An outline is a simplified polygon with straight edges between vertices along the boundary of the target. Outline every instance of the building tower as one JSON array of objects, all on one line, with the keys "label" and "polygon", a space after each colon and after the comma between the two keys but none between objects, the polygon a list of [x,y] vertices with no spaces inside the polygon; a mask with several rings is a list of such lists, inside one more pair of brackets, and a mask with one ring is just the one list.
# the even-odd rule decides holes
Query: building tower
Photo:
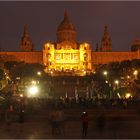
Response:
[{"label": "building tower", "polygon": [[57,43],[60,43],[65,41],[69,41],[75,43],[76,41],[76,34],[77,34],[76,30],[74,26],[70,21],[66,10],[64,13],[64,18],[62,22],[60,24],[57,29],[57,35],[56,33],[57,37]]},{"label": "building tower", "polygon": [[100,51],[107,52],[111,52],[112,50],[112,46],[111,39],[108,32],[107,26],[105,26],[104,31],[104,32],[101,42],[101,46]]},{"label": "building tower", "polygon": [[24,32],[23,35],[21,39],[20,47],[20,51],[33,51],[33,44],[30,39],[27,26],[25,24],[24,28]]},{"label": "building tower", "polygon": [[69,19],[67,12],[65,10],[64,15],[64,17],[62,21],[59,25],[57,29],[57,34],[56,32],[57,39],[55,43],[47,42],[44,45],[43,53],[43,57],[44,65],[46,66],[45,71],[54,75],[59,72],[62,72],[62,74],[71,73],[71,74],[84,75],[91,70],[91,49],[90,44],[86,42],[80,43],[77,42],[76,37],[77,33],[75,28],[74,26]]},{"label": "building tower", "polygon": [[131,51],[134,51],[132,52],[140,50],[140,40],[139,39],[135,39],[132,43],[131,47]]}]

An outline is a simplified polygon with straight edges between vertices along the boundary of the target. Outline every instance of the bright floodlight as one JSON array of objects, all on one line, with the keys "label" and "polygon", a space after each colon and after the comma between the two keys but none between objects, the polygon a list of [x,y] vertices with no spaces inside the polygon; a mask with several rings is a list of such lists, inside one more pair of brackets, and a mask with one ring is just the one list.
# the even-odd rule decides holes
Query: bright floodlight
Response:
[{"label": "bright floodlight", "polygon": [[31,86],[31,88],[30,86],[28,90],[29,96],[36,96],[36,95],[38,92],[38,87],[34,86]]},{"label": "bright floodlight", "polygon": [[125,98],[128,99],[128,98],[132,97],[131,93],[126,93]]}]

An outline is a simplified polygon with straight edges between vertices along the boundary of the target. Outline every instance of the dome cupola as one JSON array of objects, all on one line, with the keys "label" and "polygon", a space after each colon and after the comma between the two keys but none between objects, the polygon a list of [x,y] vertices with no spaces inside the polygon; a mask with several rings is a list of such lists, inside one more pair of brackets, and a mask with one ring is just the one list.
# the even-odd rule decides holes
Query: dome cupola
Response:
[{"label": "dome cupola", "polygon": [[69,41],[76,42],[76,30],[74,26],[70,21],[66,10],[64,13],[64,19],[63,20],[60,24],[57,29],[57,42],[59,43],[65,41]]}]

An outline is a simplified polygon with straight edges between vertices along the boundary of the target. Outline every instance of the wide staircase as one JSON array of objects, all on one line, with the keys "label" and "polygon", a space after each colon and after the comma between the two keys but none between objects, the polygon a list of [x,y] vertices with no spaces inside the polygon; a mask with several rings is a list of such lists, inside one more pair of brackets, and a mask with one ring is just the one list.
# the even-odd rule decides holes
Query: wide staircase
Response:
[{"label": "wide staircase", "polygon": [[50,85],[51,91],[54,97],[65,97],[67,93],[68,98],[69,97],[75,97],[75,93],[76,91],[78,95],[84,97],[86,96],[87,88],[88,86],[88,90],[90,90],[91,82],[91,78],[87,79],[84,77],[70,77],[66,76],[68,77],[64,76],[66,77],[62,76],[64,77],[53,77],[53,78]]}]

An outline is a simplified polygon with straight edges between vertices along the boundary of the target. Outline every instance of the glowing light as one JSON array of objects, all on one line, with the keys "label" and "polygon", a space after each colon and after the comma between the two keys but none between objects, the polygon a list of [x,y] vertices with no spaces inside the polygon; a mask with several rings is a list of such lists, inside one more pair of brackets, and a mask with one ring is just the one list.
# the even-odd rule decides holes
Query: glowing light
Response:
[{"label": "glowing light", "polygon": [[120,83],[118,82],[120,81],[116,80],[113,82],[117,85]]},{"label": "glowing light", "polygon": [[132,97],[131,93],[126,93],[125,96],[126,99],[130,98],[131,97]]},{"label": "glowing light", "polygon": [[103,71],[103,75],[107,76],[108,74],[108,72],[107,71]]},{"label": "glowing light", "polygon": [[20,94],[20,97],[23,97],[23,94]]},{"label": "glowing light", "polygon": [[130,77],[128,74],[127,78],[129,79]]},{"label": "glowing light", "polygon": [[34,85],[36,84],[36,81],[34,81],[30,82]]},{"label": "glowing light", "polygon": [[20,80],[20,77],[16,77],[17,80]]},{"label": "glowing light", "polygon": [[109,83],[106,79],[105,83]]},{"label": "glowing light", "polygon": [[9,76],[6,76],[6,79],[9,79]]},{"label": "glowing light", "polygon": [[38,70],[37,75],[39,75],[40,77],[41,73],[40,70],[39,72]]},{"label": "glowing light", "polygon": [[88,45],[87,43],[84,44],[86,48]]},{"label": "glowing light", "polygon": [[118,96],[121,100],[121,97],[119,93],[117,93]]},{"label": "glowing light", "polygon": [[39,90],[38,87],[34,86],[30,86],[32,87],[29,87],[28,91],[29,95],[28,93],[29,98],[31,96],[36,96]]},{"label": "glowing light", "polygon": [[138,71],[136,70],[132,73],[136,76],[138,75]]},{"label": "glowing light", "polygon": [[50,44],[49,43],[46,44],[49,48]]},{"label": "glowing light", "polygon": [[96,74],[96,71],[94,71],[93,74]]},{"label": "glowing light", "polygon": [[86,73],[85,69],[84,71],[83,71],[85,75]]}]

